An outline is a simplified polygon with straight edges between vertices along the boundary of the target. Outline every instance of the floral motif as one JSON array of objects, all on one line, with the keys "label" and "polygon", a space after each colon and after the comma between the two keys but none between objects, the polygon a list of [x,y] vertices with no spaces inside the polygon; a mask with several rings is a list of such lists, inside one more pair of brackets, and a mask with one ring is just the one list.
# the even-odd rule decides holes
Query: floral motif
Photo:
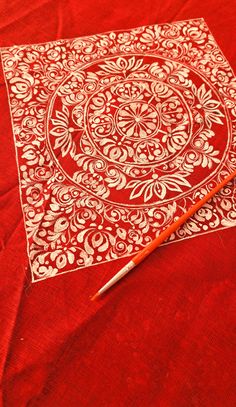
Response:
[{"label": "floral motif", "polygon": [[[53,135],[60,133],[60,143],[67,142],[71,157],[75,159],[79,170],[72,174],[72,178],[77,184],[81,184],[89,191],[94,193],[103,199],[107,198],[112,201],[117,189],[124,190],[133,188],[124,199],[142,203],[153,202],[171,197],[170,192],[185,192],[183,186],[191,188],[190,178],[197,167],[212,168],[221,161],[218,157],[220,153],[209,140],[215,133],[208,129],[209,123],[224,124],[219,117],[224,118],[223,111],[218,109],[220,102],[214,99],[211,89],[207,89],[205,84],[198,87],[189,80],[190,70],[183,67],[179,64],[160,60],[154,62],[146,57],[145,62],[141,58],[136,65],[133,58],[122,58],[104,59],[104,64],[98,64],[98,70],[103,67],[104,71],[85,72],[80,74],[79,91],[83,91],[85,83],[88,87],[89,80],[96,81],[95,92],[85,105],[78,104],[66,107],[63,100],[58,100],[57,104],[62,103],[61,112],[56,110],[56,115],[60,118],[66,114],[65,125],[65,132],[61,131],[61,127],[54,127],[49,132]],[[106,175],[111,166],[92,167],[91,155],[96,157],[101,155],[105,161],[109,159],[116,166],[122,163],[123,167],[115,168],[116,179]],[[78,126],[81,131],[81,141],[77,147],[73,142],[73,150],[68,143],[69,120],[77,121]],[[119,73],[121,65],[124,69],[124,80],[112,80],[112,85],[106,85],[104,91],[104,76],[110,81],[109,74]],[[171,85],[180,84],[187,96],[187,103],[183,100],[181,95]],[[161,165],[166,164],[172,159],[171,174],[162,173]],[[141,178],[137,180],[137,168],[143,166],[148,170],[143,170]],[[141,80],[138,76],[146,70],[152,74],[145,74],[146,78]],[[157,71],[159,76],[161,72],[165,73],[161,81],[156,79]],[[58,120],[52,119],[52,125],[59,124]],[[195,128],[193,132],[193,115],[195,115]],[[189,102],[194,109],[191,116]],[[70,143],[72,143],[73,134],[70,134]],[[59,87],[58,96],[63,95]],[[55,143],[55,147],[60,147],[59,143]],[[176,172],[172,177],[173,167]],[[66,155],[62,148],[62,156]],[[133,168],[132,173],[129,166]],[[90,174],[85,173],[90,170]]]},{"label": "floral motif", "polygon": [[158,121],[158,114],[154,107],[149,105],[144,102],[134,102],[122,106],[119,110],[117,114],[117,118],[118,126],[121,131],[125,137],[146,138],[152,136],[158,129],[157,123]]},{"label": "floral motif", "polygon": [[[132,57],[127,59],[122,57],[118,57],[116,61],[106,61],[105,64],[101,64],[100,67],[103,70],[100,72],[97,73],[99,74],[106,75],[106,73],[111,73],[115,74],[119,73],[124,75],[124,73],[135,71],[141,67],[143,61],[142,59],[138,59],[138,61],[134,56]],[[145,65],[143,68],[142,66],[142,70],[146,69]]]},{"label": "floral motif", "polygon": [[60,148],[62,153],[63,157],[69,153],[72,154],[75,149],[75,146],[72,139],[72,134],[75,130],[74,128],[69,126],[69,113],[68,108],[64,105],[63,104],[62,111],[63,112],[57,111],[56,112],[56,119],[52,119],[52,123],[56,126],[51,130],[51,134],[55,137],[56,137],[55,143],[54,145],[55,149]]},{"label": "floral motif", "polygon": [[[110,158],[111,161],[134,164],[157,164],[160,160],[168,159],[170,155],[183,148],[189,136],[186,137],[190,124],[188,108],[183,102],[178,94],[175,94],[173,89],[161,82],[153,81],[152,76],[146,80],[125,80],[111,85],[110,89],[102,93],[101,90],[88,102],[86,111],[88,127],[89,132],[88,137],[106,158]],[[172,147],[169,149],[170,143],[162,134],[167,135],[170,131],[170,127],[178,124],[180,125],[173,129],[176,133],[173,138]],[[139,63],[137,69],[142,71],[144,65]],[[144,143],[144,139],[153,139],[148,143]],[[148,153],[145,147],[154,151]],[[181,131],[184,137],[176,134]]]},{"label": "floral motif", "polygon": [[132,188],[132,192],[130,195],[130,199],[138,198],[142,194],[144,197],[144,202],[146,202],[152,198],[154,194],[161,199],[165,198],[168,190],[173,191],[182,191],[180,186],[191,187],[189,183],[185,178],[186,174],[177,173],[171,175],[159,177],[157,174],[153,174],[151,179],[143,181],[130,181],[126,186],[126,188]]},{"label": "floral motif", "polygon": [[188,135],[185,130],[185,126],[182,124],[172,128],[171,126],[167,127],[167,131],[162,137],[162,141],[166,143],[168,150],[172,153],[179,150],[183,147],[186,142],[187,138],[188,140]]},{"label": "floral motif", "polygon": [[195,106],[198,108],[203,108],[204,112],[204,114],[207,126],[210,128],[212,127],[212,122],[216,123],[223,124],[221,118],[225,115],[217,108],[221,105],[220,101],[215,101],[217,100],[212,99],[212,94],[211,90],[206,90],[205,84],[202,84],[200,88],[198,89],[197,94],[198,99],[199,103]]},{"label": "floral motif", "polygon": [[34,79],[33,76],[26,72],[25,73],[23,72],[21,76],[22,77],[15,77],[10,80],[11,88],[11,90],[15,95],[17,99],[22,99],[23,102],[28,102],[32,97],[32,96],[37,94],[38,92],[39,79]]},{"label": "floral motif", "polygon": [[[195,202],[202,197],[235,168],[236,131],[235,124],[236,113],[235,80],[233,72],[211,35],[203,19],[193,20],[145,27],[41,44],[6,48],[2,50],[3,67],[8,89],[19,169],[20,185],[32,278],[35,281],[133,254],[142,248]],[[170,237],[170,242],[236,224],[236,206],[232,183],[201,209],[181,228]]]}]

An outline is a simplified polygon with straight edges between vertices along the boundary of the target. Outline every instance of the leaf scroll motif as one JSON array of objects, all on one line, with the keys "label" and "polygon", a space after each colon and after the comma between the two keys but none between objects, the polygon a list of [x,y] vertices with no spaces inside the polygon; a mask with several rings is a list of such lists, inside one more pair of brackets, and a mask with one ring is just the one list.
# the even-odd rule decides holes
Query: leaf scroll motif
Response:
[{"label": "leaf scroll motif", "polygon": [[56,110],[56,117],[55,119],[51,119],[53,125],[56,126],[49,132],[55,137],[56,137],[55,143],[54,145],[55,149],[60,148],[62,153],[62,157],[66,156],[69,152],[72,157],[75,153],[76,149],[75,143],[73,141],[72,137],[72,133],[75,129],[71,127],[69,127],[69,112],[68,108],[64,105],[62,107],[62,111],[60,111]]},{"label": "leaf scroll motif", "polygon": [[163,200],[167,194],[168,190],[171,191],[176,191],[181,192],[184,190],[180,187],[186,186],[184,187],[191,187],[191,184],[187,181],[185,177],[187,174],[179,172],[179,173],[158,177],[158,174],[153,174],[152,179],[141,181],[131,180],[126,186],[127,189],[132,188],[132,191],[130,195],[130,199],[134,199],[143,196],[144,202],[148,201],[154,197],[157,197]]},{"label": "leaf scroll motif", "polygon": [[223,123],[221,119],[224,115],[218,108],[221,104],[221,102],[216,100],[212,99],[212,92],[210,89],[206,90],[205,84],[202,84],[198,89],[196,93],[197,99],[198,97],[199,103],[195,106],[198,108],[203,108],[205,120],[208,127],[208,128],[212,128],[212,123],[224,124]]},{"label": "leaf scroll motif", "polygon": [[104,62],[106,63],[99,65],[102,69],[102,71],[100,71],[96,72],[100,75],[115,74],[120,73],[124,74],[129,71],[133,72],[142,69],[140,70],[145,70],[147,66],[148,65],[143,65],[143,59],[138,59],[138,60],[133,56],[127,60],[127,59],[120,57],[118,57],[116,61],[112,61],[108,60]]}]

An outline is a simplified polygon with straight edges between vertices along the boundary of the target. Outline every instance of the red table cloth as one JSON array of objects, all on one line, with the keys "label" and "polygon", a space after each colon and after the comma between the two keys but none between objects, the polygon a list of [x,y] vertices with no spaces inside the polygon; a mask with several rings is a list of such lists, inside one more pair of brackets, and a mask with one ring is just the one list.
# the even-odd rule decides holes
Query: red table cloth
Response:
[{"label": "red table cloth", "polygon": [[[12,133],[5,81],[2,74],[1,96],[3,148],[1,152],[2,177],[1,182],[2,233],[1,272],[2,277],[1,296],[1,343],[2,403],[8,406],[42,405],[121,406],[218,406],[235,404],[235,307],[234,256],[235,228],[221,230],[235,223],[233,185],[228,187],[170,240],[199,235],[194,239],[187,239],[161,248],[98,304],[90,304],[89,297],[128,260],[124,257],[138,250],[159,231],[234,167],[234,136],[233,85],[230,93],[221,92],[233,78],[233,39],[233,5],[210,4],[201,11],[195,2],[156,4],[119,4],[118,12],[105,2],[94,9],[90,3],[54,3],[48,2],[34,9],[5,5],[1,41],[2,45],[50,42],[44,46],[14,47],[2,49],[2,58],[11,111],[15,142]],[[36,146],[43,152],[42,126],[45,122],[52,156],[60,162],[59,170],[31,149]],[[89,192],[107,202],[107,206],[85,213],[83,203]],[[159,50],[154,40],[162,36],[161,30],[169,30],[169,43]],[[106,183],[102,183],[104,156],[112,161]],[[195,150],[182,150],[190,132],[195,138]],[[118,212],[116,203],[131,207],[112,227]],[[83,44],[80,40],[52,41],[62,38],[71,38],[94,34]],[[169,136],[173,123],[178,125],[175,144]],[[135,58],[123,47],[123,43],[137,47]],[[70,204],[75,201],[80,215],[73,218]],[[91,162],[94,148],[99,156],[96,169]],[[52,95],[48,117],[44,110],[50,91]],[[186,47],[196,45],[183,56],[178,41]],[[121,163],[128,170],[117,177],[117,169]],[[159,199],[166,203],[159,212],[154,212]],[[80,54],[81,44],[84,61],[77,61],[71,57]],[[85,94],[86,105],[72,99]],[[162,23],[186,19],[190,20],[169,26]],[[44,232],[33,234],[39,224],[44,226]],[[109,137],[100,139],[101,125]],[[162,144],[158,143],[157,128],[163,135]],[[42,177],[47,180],[48,190],[41,186]],[[33,170],[37,176],[30,185],[29,180]],[[169,166],[165,162],[176,163],[175,173]],[[141,183],[137,172],[140,168],[144,171]],[[69,222],[72,226],[69,238],[66,234]],[[96,45],[105,55],[96,55]],[[180,150],[186,161],[179,163]],[[149,26],[134,30],[129,28],[143,25]],[[58,183],[63,184],[63,194],[58,189]],[[25,233],[21,205],[23,209],[27,237]],[[135,154],[129,151],[137,142]],[[142,207],[137,217],[135,206]],[[19,194],[18,174],[22,184]],[[68,185],[68,178],[73,181],[73,188]],[[133,232],[129,231],[128,222],[133,226]],[[213,40],[206,22],[215,36]],[[147,229],[147,213],[151,231]],[[191,156],[198,148],[198,156]],[[109,58],[103,58],[112,49]],[[36,212],[32,217],[32,204]],[[220,92],[215,91],[220,82]],[[107,35],[95,35],[104,31]],[[86,92],[80,90],[87,85]],[[230,62],[224,61],[224,54]]]}]

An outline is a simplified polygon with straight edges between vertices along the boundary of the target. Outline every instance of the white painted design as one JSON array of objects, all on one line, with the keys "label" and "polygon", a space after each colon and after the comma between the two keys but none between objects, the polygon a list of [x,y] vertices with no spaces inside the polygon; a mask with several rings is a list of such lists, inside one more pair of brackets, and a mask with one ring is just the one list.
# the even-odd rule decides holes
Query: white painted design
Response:
[{"label": "white painted design", "polygon": [[[110,32],[93,36],[34,45],[16,46],[2,50],[3,66],[8,89],[19,170],[21,196],[33,281],[123,257],[136,253],[236,167],[235,155],[236,91],[234,75],[203,20],[197,19],[167,24],[142,27],[125,31]],[[172,241],[235,225],[235,200],[230,187],[226,187],[168,240]]]}]

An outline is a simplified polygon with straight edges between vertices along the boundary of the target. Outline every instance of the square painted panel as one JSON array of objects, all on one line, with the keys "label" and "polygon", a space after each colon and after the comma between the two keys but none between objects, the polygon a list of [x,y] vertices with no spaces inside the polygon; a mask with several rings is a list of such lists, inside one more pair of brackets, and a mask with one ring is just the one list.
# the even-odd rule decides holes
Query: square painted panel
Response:
[{"label": "square painted panel", "polygon": [[[180,216],[236,168],[235,151],[236,84],[234,74],[203,19],[196,19],[168,24],[145,26],[124,31],[116,31],[68,40],[62,40],[41,44],[17,46],[2,49],[3,68],[7,84],[19,175],[20,190],[32,276],[35,281],[135,254]],[[201,209],[181,228],[169,238],[170,242],[236,225],[234,188],[231,183]]]}]

